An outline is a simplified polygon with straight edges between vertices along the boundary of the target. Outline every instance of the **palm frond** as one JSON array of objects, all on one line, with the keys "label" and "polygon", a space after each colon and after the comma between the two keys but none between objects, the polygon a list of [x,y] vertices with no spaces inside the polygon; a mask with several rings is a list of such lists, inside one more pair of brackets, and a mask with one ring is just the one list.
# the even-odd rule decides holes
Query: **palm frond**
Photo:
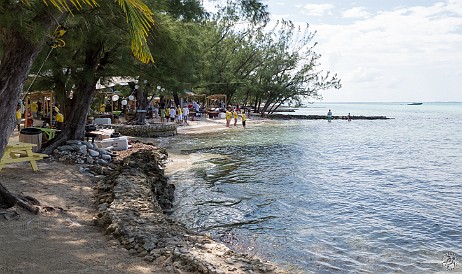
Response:
[{"label": "palm frond", "polygon": [[[135,57],[144,63],[148,63],[153,62],[153,58],[147,43],[147,37],[150,29],[154,23],[153,14],[149,7],[145,4],[143,0],[118,0],[118,3],[124,12],[126,17],[126,21],[130,28],[131,34],[131,48]],[[72,8],[81,9],[85,5],[96,7],[98,6],[98,0],[41,0],[46,5],[52,5],[62,12],[68,12],[72,14]],[[24,4],[29,5],[31,0],[21,0]]]},{"label": "palm frond", "polygon": [[153,62],[153,58],[148,46],[147,42],[147,38],[149,31],[152,26],[154,22],[153,15],[152,11],[145,5],[143,1],[139,0],[118,0],[119,5],[121,6],[126,16],[127,23],[129,24],[131,32],[131,45],[132,51],[135,57],[144,63],[148,63]]}]

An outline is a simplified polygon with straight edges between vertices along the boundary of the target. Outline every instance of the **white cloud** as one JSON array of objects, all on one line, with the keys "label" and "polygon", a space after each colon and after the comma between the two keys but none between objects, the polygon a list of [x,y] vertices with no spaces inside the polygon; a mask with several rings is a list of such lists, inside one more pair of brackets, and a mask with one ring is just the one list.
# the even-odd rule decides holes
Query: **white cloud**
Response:
[{"label": "white cloud", "polygon": [[343,17],[348,18],[368,18],[369,16],[369,14],[364,7],[355,7],[345,11],[342,13]]},{"label": "white cloud", "polygon": [[330,12],[334,7],[332,4],[307,4],[303,6],[303,13],[309,16],[322,16],[326,14],[329,14]]},{"label": "white cloud", "polygon": [[[409,101],[418,100],[423,97],[429,100],[439,100],[443,97],[449,100],[455,100],[462,101],[462,94],[454,92],[462,85],[462,79],[456,76],[462,62],[462,16],[462,5],[455,1],[445,4],[440,2],[428,7],[421,6],[381,12],[364,19],[345,25],[321,25],[311,24],[312,28],[318,31],[315,40],[320,42],[316,50],[322,54],[322,68],[338,73],[343,82],[344,88],[338,92],[326,92],[324,96],[326,100],[335,101],[367,101],[382,100],[393,101],[398,100]],[[459,94],[457,99],[449,97],[455,94]],[[451,73],[455,77],[446,77]],[[374,92],[377,96],[373,100]]]}]

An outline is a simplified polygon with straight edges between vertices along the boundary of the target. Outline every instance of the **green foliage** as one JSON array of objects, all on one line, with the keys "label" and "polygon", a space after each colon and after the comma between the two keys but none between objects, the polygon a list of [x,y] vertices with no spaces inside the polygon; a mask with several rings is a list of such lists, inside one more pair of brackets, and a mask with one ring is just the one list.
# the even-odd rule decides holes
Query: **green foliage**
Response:
[{"label": "green foliage", "polygon": [[[125,15],[120,9],[116,9],[110,4],[101,4],[97,9],[81,8],[78,14],[68,17],[64,22],[69,31],[65,38],[66,46],[54,50],[48,58],[49,49],[45,47],[34,66],[33,72],[45,63],[42,78],[34,85],[52,88],[63,87],[63,93],[76,86],[83,76],[79,71],[83,68],[85,57],[85,50],[100,44],[104,46],[103,54],[107,56],[109,61],[96,71],[98,77],[105,79],[115,76],[133,77],[146,82],[145,89],[149,95],[170,95],[189,90],[210,94],[223,93],[236,103],[243,103],[263,101],[262,111],[270,112],[283,103],[296,103],[307,97],[319,97],[319,90],[342,87],[337,76],[319,69],[319,55],[314,50],[314,34],[307,28],[297,28],[290,22],[282,21],[271,30],[265,29],[266,7],[257,0],[235,1],[220,10],[217,21],[201,21],[208,18],[198,1],[190,0],[182,0],[169,1],[149,1],[152,9],[157,11],[153,18],[156,23],[150,32],[146,42],[156,63],[147,65],[139,62],[129,53],[130,29],[120,18]],[[245,19],[249,24],[235,26],[240,19]],[[162,91],[158,90],[157,86],[163,87]]]}]

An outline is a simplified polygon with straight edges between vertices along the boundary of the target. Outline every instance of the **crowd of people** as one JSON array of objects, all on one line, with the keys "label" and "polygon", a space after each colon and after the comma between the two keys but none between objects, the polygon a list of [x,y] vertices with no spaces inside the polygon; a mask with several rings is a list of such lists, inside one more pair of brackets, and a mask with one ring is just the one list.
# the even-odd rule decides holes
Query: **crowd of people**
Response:
[{"label": "crowd of people", "polygon": [[[153,119],[159,119],[161,123],[172,122],[176,123],[179,125],[188,125],[188,119],[192,119],[190,120],[193,121],[197,119],[207,112],[199,102],[195,101],[191,101],[175,106],[175,102],[172,100],[165,102],[164,101],[158,102],[153,102],[149,107],[148,114],[148,118]],[[224,113],[225,111],[226,126],[230,128],[231,120],[234,119],[234,126],[237,126],[238,120],[240,116],[242,125],[245,129],[246,125],[246,122],[249,116],[246,114],[246,110],[238,107],[240,106],[233,107],[223,108]]]},{"label": "crowd of people", "polygon": [[25,119],[25,127],[30,127],[34,126],[34,119],[41,120],[43,121],[42,127],[46,127],[50,126],[48,123],[50,120],[50,116],[51,114],[51,127],[62,131],[64,124],[64,116],[59,109],[58,105],[54,105],[51,109],[51,113],[46,111],[43,107],[41,100],[30,102],[30,100],[25,101],[20,100],[17,105],[15,113],[16,123],[19,132],[21,129],[22,120]]},{"label": "crowd of people", "polygon": [[[159,102],[155,102],[149,106],[148,117],[152,119],[160,119],[160,123],[174,122],[180,125],[188,125],[188,117],[191,117],[191,120],[195,120],[195,117],[201,117],[201,107],[200,103],[195,101],[191,101],[182,105],[175,105],[175,101],[171,100],[167,103],[163,101]],[[194,110],[194,115],[189,115],[193,112]]]},{"label": "crowd of people", "polygon": [[231,120],[234,119],[234,125],[236,128],[237,124],[239,115],[239,111],[240,113],[242,125],[245,129],[246,125],[247,115],[246,116],[245,110],[242,110],[237,107],[235,108],[228,108],[226,111],[225,117],[226,121],[226,127],[230,127]]}]

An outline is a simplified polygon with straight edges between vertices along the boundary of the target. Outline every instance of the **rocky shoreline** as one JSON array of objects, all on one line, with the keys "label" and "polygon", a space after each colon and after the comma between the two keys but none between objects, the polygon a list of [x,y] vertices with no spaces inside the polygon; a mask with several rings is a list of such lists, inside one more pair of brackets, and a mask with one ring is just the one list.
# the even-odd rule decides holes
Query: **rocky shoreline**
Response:
[{"label": "rocky shoreline", "polygon": [[145,261],[153,263],[164,268],[167,273],[288,273],[269,262],[265,262],[247,254],[236,253],[224,245],[215,241],[206,235],[201,235],[187,229],[169,218],[165,213],[171,210],[174,192],[174,186],[170,184],[164,174],[164,165],[168,156],[166,151],[153,145],[135,142],[131,150],[121,152],[107,165],[95,165],[91,167],[91,172],[98,175],[95,180],[95,186],[98,193],[96,198],[98,213],[93,222],[103,229],[104,233],[118,240],[120,244],[134,256],[143,257]]},{"label": "rocky shoreline", "polygon": [[[270,119],[275,119],[288,120],[292,119],[313,120],[327,120],[327,116],[325,115],[305,115],[283,114],[276,114],[272,113],[274,114],[269,114],[264,116]],[[347,117],[349,116],[332,116],[332,119],[337,120],[349,120],[347,119],[356,120],[384,120],[395,119],[390,117],[382,116],[366,116],[359,115],[355,116],[350,116],[350,118]]]}]

